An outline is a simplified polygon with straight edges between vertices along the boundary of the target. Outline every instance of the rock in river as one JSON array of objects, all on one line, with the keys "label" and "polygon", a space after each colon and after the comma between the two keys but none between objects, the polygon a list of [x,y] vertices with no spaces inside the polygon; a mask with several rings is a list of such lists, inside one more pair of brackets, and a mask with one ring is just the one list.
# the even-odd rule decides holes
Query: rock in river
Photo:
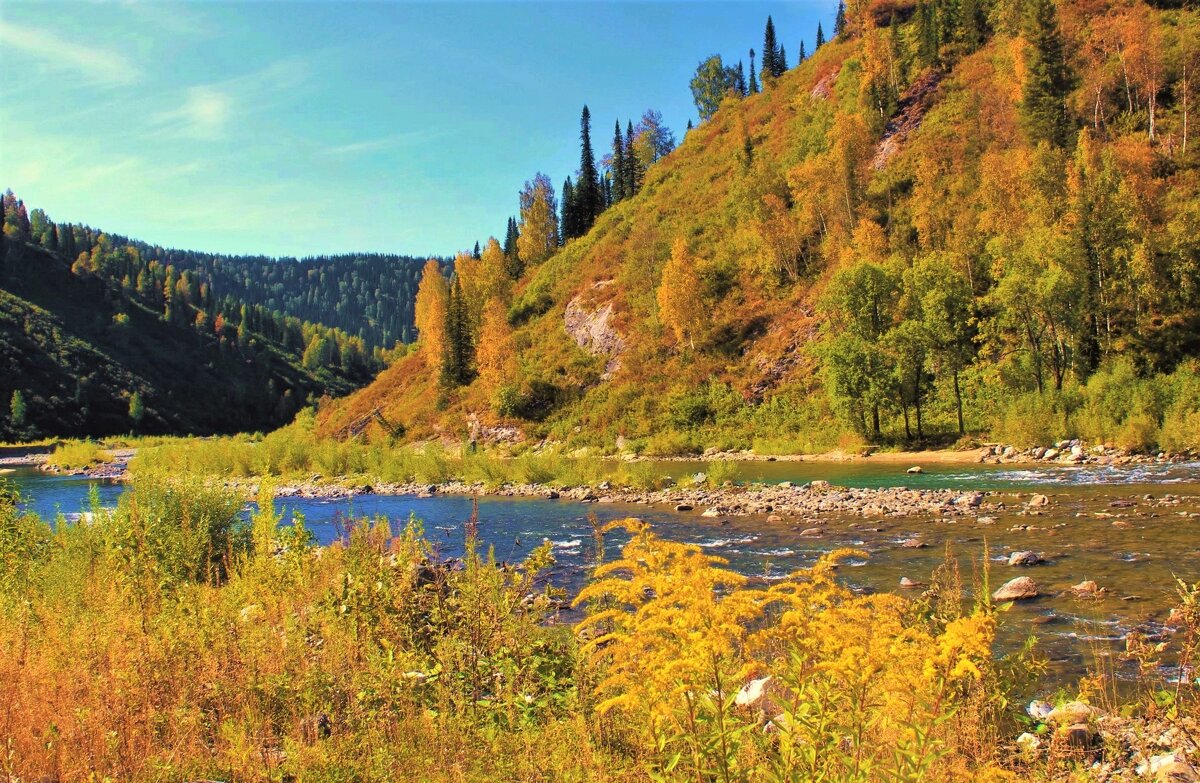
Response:
[{"label": "rock in river", "polygon": [[1007,582],[993,593],[992,600],[999,602],[1005,602],[1037,598],[1040,594],[1037,584],[1030,577],[1017,577]]},{"label": "rock in river", "polygon": [[1007,562],[1009,566],[1030,566],[1039,564],[1044,562],[1042,557],[1036,552],[1029,550],[1017,551],[1010,554]]},{"label": "rock in river", "polygon": [[913,466],[908,468],[906,472],[908,474],[920,474],[924,472],[920,466]]},{"label": "rock in river", "polygon": [[1035,494],[1030,499],[1027,504],[1030,507],[1043,507],[1049,505],[1049,498],[1043,494]]}]

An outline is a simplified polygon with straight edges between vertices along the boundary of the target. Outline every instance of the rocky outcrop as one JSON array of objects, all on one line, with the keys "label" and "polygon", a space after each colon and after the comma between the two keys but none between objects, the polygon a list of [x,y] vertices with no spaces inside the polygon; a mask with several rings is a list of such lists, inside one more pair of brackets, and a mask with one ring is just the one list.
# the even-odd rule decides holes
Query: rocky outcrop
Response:
[{"label": "rocky outcrop", "polygon": [[608,357],[603,378],[609,379],[620,368],[620,356],[625,348],[625,340],[612,323],[615,310],[614,302],[610,299],[602,304],[590,304],[596,299],[599,292],[611,285],[613,281],[601,281],[596,283],[586,292],[571,299],[564,311],[564,328],[580,348],[594,355]]}]

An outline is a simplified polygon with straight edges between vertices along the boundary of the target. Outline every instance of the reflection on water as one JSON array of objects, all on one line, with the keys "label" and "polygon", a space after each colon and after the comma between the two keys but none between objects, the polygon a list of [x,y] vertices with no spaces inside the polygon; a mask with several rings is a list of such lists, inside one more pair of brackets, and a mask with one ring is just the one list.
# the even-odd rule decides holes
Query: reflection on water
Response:
[{"label": "reflection on water", "polygon": [[[1041,515],[1025,515],[1023,498],[1005,493],[990,499],[1001,505],[978,518],[864,518],[823,514],[771,523],[762,518],[709,519],[696,512],[679,514],[662,507],[486,497],[479,499],[480,536],[500,560],[519,560],[544,540],[552,542],[557,563],[550,578],[568,591],[578,590],[595,555],[590,514],[602,522],[634,515],[650,521],[661,535],[695,544],[752,577],[775,581],[837,548],[851,547],[866,551],[868,559],[845,563],[839,574],[846,584],[859,591],[896,591],[902,576],[926,584],[948,554],[958,559],[964,584],[970,590],[983,583],[985,561],[992,589],[1013,576],[1031,576],[1040,586],[1044,597],[1013,605],[1001,626],[1002,647],[1015,650],[1031,633],[1039,636],[1039,650],[1051,659],[1051,679],[1075,676],[1097,659],[1122,648],[1125,635],[1134,629],[1155,639],[1164,633],[1177,578],[1200,582],[1200,464],[1122,468],[1014,468],[1008,466],[964,470],[962,466],[915,476],[899,475],[897,466],[819,465],[812,463],[750,463],[760,473],[747,479],[805,481],[817,478],[858,486],[908,485],[1001,489],[1024,494],[1035,488],[1050,495],[1052,502]],[[300,513],[321,544],[340,536],[346,517],[388,517],[396,526],[419,519],[440,557],[461,555],[463,523],[471,513],[471,498],[364,495],[351,499],[286,499],[279,501],[287,520]],[[28,499],[28,507],[45,517],[87,510],[90,481],[18,470],[13,476]],[[1031,567],[1007,567],[1008,553],[1033,549],[1047,562]],[[1106,592],[1097,599],[1078,600],[1069,588],[1085,579],[1097,582]],[[101,482],[96,488],[101,506],[114,505],[122,487]],[[699,469],[684,462],[663,465],[679,475]],[[622,534],[612,534],[606,542],[610,554],[624,542]],[[816,526],[821,535],[800,536],[800,531]],[[920,548],[902,545],[915,539],[926,544]]]}]

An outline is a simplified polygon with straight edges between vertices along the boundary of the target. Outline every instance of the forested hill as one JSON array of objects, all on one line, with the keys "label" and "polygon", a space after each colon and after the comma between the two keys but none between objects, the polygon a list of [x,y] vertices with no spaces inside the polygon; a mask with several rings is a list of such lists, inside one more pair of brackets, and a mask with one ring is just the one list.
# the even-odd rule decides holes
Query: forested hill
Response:
[{"label": "forested hill", "polygon": [[322,410],[320,425],[331,434],[349,433],[376,408],[415,436],[463,437],[513,432],[580,445],[671,453],[715,446],[778,452],[875,444],[932,444],[993,438],[1032,445],[1072,435],[1133,448],[1200,449],[1200,154],[1194,112],[1200,85],[1200,13],[1188,3],[1068,0],[866,0],[841,7],[834,35],[789,65],[781,42],[809,32],[767,29],[748,71],[714,56],[701,62],[691,86],[703,121],[661,158],[627,154],[652,148],[617,127],[611,150],[594,153],[587,111],[582,120],[581,166],[564,189],[561,218],[551,181],[540,174],[525,185],[514,255],[493,249],[447,278],[437,264],[426,268],[416,302],[420,350],[394,364],[369,388]]},{"label": "forested hill", "polygon": [[[104,246],[125,251],[139,268],[155,263],[164,268],[171,267],[180,275],[189,272],[196,285],[207,288],[207,296],[227,310],[246,304],[305,321],[339,329],[361,340],[367,352],[389,349],[414,339],[413,303],[422,265],[427,258],[375,253],[349,254],[298,259],[224,255],[166,248],[78,224],[55,223],[41,208],[28,209],[9,193],[5,212],[10,235],[19,231],[21,221],[30,240],[75,262],[81,252],[92,253],[104,237]],[[131,281],[136,286],[138,268]]]},{"label": "forested hill", "polygon": [[70,258],[34,239],[28,214],[11,194],[5,197],[6,228],[0,248],[0,395],[5,409],[0,416],[0,440],[13,440],[57,436],[100,435],[126,433],[207,433],[270,429],[289,422],[299,408],[326,395],[343,395],[368,381],[384,365],[357,337],[255,305],[215,299],[197,275],[157,261],[143,261],[135,246],[55,225],[52,230],[56,243],[75,232]]}]

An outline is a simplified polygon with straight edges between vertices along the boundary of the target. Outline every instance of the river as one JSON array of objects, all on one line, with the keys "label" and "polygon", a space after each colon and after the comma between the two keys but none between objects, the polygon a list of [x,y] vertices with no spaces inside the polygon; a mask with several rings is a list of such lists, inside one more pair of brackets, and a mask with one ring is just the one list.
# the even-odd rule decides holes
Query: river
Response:
[{"label": "river", "polygon": [[[870,518],[824,515],[819,537],[799,534],[815,520],[772,522],[760,517],[712,518],[642,505],[489,497],[478,498],[481,537],[501,560],[519,560],[544,539],[553,542],[557,562],[550,579],[570,592],[579,588],[593,554],[591,514],[604,521],[635,515],[650,522],[664,537],[694,543],[746,574],[772,581],[832,550],[851,546],[868,554],[839,571],[846,584],[861,591],[898,591],[901,577],[924,583],[950,553],[957,558],[966,588],[978,583],[983,557],[989,558],[992,589],[1014,576],[1032,576],[1045,595],[1013,606],[1001,622],[1000,647],[1012,650],[1035,633],[1040,654],[1049,660],[1051,680],[1064,682],[1104,660],[1106,669],[1132,630],[1156,637],[1164,633],[1178,578],[1200,582],[1200,463],[1119,468],[932,465],[919,475],[908,475],[895,463],[739,462],[740,480],[765,482],[827,480],[840,486],[977,489],[997,492],[1007,508],[975,518]],[[336,540],[347,518],[386,517],[398,525],[411,518],[422,520],[427,536],[442,556],[453,557],[461,552],[463,522],[471,513],[472,498],[457,496],[414,497],[367,494],[349,499],[281,499],[278,504],[287,517],[300,513],[321,544]],[[102,507],[116,504],[122,486],[19,469],[7,476],[19,486],[28,508],[45,518],[86,510],[93,486]],[[1006,565],[1009,552],[1032,549],[1047,560],[1028,569]],[[1107,590],[1099,599],[1079,600],[1069,587],[1091,579]],[[1022,514],[1030,492],[1046,493],[1052,502],[1038,515]],[[663,462],[664,473],[679,476],[703,469],[703,463]],[[901,545],[913,538],[926,544],[918,549]],[[613,552],[623,540],[615,534],[607,545]],[[1118,672],[1133,673],[1128,664],[1115,663]]]}]

